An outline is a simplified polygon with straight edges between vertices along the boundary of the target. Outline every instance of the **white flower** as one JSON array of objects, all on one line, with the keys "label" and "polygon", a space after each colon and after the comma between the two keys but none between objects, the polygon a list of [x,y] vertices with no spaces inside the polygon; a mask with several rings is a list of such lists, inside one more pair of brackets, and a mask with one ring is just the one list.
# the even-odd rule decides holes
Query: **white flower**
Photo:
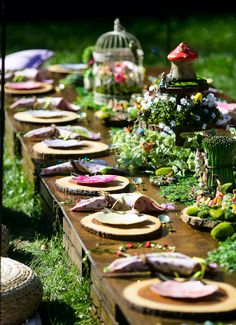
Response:
[{"label": "white flower", "polygon": [[176,98],[172,96],[169,98],[169,101],[174,104],[176,103]]},{"label": "white flower", "polygon": [[157,89],[156,88],[154,85],[152,85],[149,87],[149,91],[153,91]]},{"label": "white flower", "polygon": [[170,123],[171,127],[177,126],[176,125],[175,120],[174,122],[173,119]]},{"label": "white flower", "polygon": [[167,101],[168,97],[167,94],[164,94],[160,96],[160,99],[164,101]]},{"label": "white flower", "polygon": [[215,106],[216,100],[215,96],[213,95],[215,94],[209,93],[206,98],[206,101],[209,107]]},{"label": "white flower", "polygon": [[171,131],[170,127],[166,126],[165,126],[163,130],[165,131],[163,132],[169,133]]},{"label": "white flower", "polygon": [[177,111],[180,112],[181,112],[182,108],[182,106],[181,105],[177,105]]},{"label": "white flower", "polygon": [[208,109],[204,109],[205,114],[209,113],[208,112]]},{"label": "white flower", "polygon": [[140,96],[139,95],[136,99],[136,102],[139,103],[142,101],[142,97]]},{"label": "white flower", "polygon": [[155,97],[154,99],[154,103],[157,104],[158,104],[159,101],[159,97]]},{"label": "white flower", "polygon": [[166,137],[167,134],[166,133],[162,131],[160,134],[162,137]]},{"label": "white flower", "polygon": [[202,126],[203,127],[201,128],[205,130],[207,126],[207,124],[205,122]]},{"label": "white flower", "polygon": [[216,114],[214,112],[211,114],[211,116],[214,120],[216,116]]},{"label": "white flower", "polygon": [[180,101],[181,105],[187,105],[187,101],[186,98],[182,98]]},{"label": "white flower", "polygon": [[214,102],[215,104],[216,99],[213,93],[209,93],[206,98],[207,98],[207,101],[212,102]]},{"label": "white flower", "polygon": [[163,122],[160,122],[158,125],[158,126],[160,129],[164,129],[165,125]]},{"label": "white flower", "polygon": [[200,121],[201,117],[199,115],[195,115],[195,117],[196,121]]}]

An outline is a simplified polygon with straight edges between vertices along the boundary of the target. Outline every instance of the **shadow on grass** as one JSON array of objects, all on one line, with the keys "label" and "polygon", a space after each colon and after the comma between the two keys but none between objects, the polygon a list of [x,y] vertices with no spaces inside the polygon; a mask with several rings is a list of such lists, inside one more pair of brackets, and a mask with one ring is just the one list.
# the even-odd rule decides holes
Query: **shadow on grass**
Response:
[{"label": "shadow on grass", "polygon": [[42,322],[42,324],[46,325],[51,324],[60,324],[60,325],[64,324],[66,325],[71,324],[75,324],[77,319],[75,313],[74,309],[72,308],[67,304],[63,302],[55,300],[56,301],[50,301],[42,302],[40,306],[39,305],[39,311]]},{"label": "shadow on grass", "polygon": [[38,218],[33,218],[26,214],[21,211],[18,211],[8,208],[3,207],[3,216],[2,221],[9,231],[11,240],[22,240],[22,241],[26,240],[31,242],[37,239],[50,239],[52,234],[43,220]]}]

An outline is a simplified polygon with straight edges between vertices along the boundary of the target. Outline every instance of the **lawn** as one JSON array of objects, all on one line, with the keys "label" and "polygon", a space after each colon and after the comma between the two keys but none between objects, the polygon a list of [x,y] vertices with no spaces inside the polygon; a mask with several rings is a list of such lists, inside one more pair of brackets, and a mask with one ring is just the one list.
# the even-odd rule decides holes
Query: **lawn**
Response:
[{"label": "lawn", "polygon": [[[89,288],[90,284],[88,278],[81,278],[75,267],[70,265],[62,246],[62,233],[60,228],[49,232],[41,215],[40,200],[34,192],[33,185],[28,183],[23,174],[20,157],[13,160],[5,151],[4,164],[5,171],[4,182],[4,222],[7,226],[11,234],[11,245],[9,256],[25,263],[33,268],[39,274],[44,286],[44,297],[41,309],[44,324],[97,324],[97,318],[90,315],[91,303],[89,296]],[[197,72],[202,76],[213,79],[213,85],[236,99],[236,78],[236,20],[232,15],[217,17],[191,17],[183,20],[175,18],[171,22],[171,35],[167,40],[167,23],[152,19],[132,19],[124,22],[126,29],[135,34],[142,44],[145,54],[145,65],[164,65],[169,64],[166,59],[167,52],[177,46],[183,40],[199,53],[200,58],[195,64]],[[104,21],[96,21],[96,29],[93,22],[84,20],[77,22],[9,23],[7,27],[7,53],[30,48],[47,48],[55,51],[55,55],[49,63],[74,62],[80,62],[83,48],[89,45],[93,45],[100,34],[111,29],[113,24],[112,19]]]},{"label": "lawn", "polygon": [[[133,18],[123,21],[126,30],[134,34],[140,40],[145,54],[144,59],[145,65],[170,65],[166,58],[167,54],[181,42],[185,42],[199,53],[199,58],[195,64],[197,73],[207,78],[213,79],[214,86],[222,90],[229,95],[234,98],[236,97],[235,91],[236,87],[236,50],[235,46],[236,42],[236,20],[235,16],[226,15],[217,17],[209,15],[202,15],[199,17],[194,16],[187,18],[173,18],[170,22],[170,33],[167,38],[167,24],[165,21],[149,18],[138,19]],[[110,30],[113,28],[113,20],[111,18],[104,20],[81,20],[77,22],[43,22],[31,23],[27,22],[21,23],[9,23],[7,30],[7,53],[28,48],[48,48],[54,50],[56,54],[49,63],[74,62],[80,62],[83,48],[89,45],[93,45],[101,34]]]}]

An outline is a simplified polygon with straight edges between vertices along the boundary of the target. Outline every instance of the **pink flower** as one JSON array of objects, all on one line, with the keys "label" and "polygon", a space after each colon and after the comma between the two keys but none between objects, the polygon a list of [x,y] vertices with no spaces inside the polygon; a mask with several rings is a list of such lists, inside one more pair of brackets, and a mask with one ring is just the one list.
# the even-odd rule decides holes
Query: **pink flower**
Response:
[{"label": "pink flower", "polygon": [[93,58],[89,60],[88,65],[91,66],[95,63],[95,62],[94,58]]},{"label": "pink flower", "polygon": [[134,248],[134,244],[132,243],[128,243],[126,246],[128,249],[133,248]]},{"label": "pink flower", "polygon": [[115,81],[118,83],[120,83],[120,84],[125,82],[126,80],[126,78],[124,74],[122,73],[115,73],[114,76]]},{"label": "pink flower", "polygon": [[150,246],[151,248],[151,243],[152,242],[148,241],[145,243],[145,247],[149,248]]}]

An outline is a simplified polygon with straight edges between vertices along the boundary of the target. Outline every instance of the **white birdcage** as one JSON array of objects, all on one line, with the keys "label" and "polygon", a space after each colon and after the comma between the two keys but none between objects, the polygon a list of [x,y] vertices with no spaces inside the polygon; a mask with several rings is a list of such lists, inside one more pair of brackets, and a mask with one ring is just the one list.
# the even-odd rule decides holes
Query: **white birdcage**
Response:
[{"label": "white birdcage", "polygon": [[127,32],[120,23],[119,19],[116,19],[114,23],[114,31],[109,32],[104,34],[99,37],[96,43],[93,55],[95,62],[93,69],[94,81],[94,102],[98,104],[106,104],[111,99],[123,100],[124,99],[129,99],[133,93],[140,93],[143,83],[144,76],[143,61],[143,51],[139,42],[135,36]]}]

